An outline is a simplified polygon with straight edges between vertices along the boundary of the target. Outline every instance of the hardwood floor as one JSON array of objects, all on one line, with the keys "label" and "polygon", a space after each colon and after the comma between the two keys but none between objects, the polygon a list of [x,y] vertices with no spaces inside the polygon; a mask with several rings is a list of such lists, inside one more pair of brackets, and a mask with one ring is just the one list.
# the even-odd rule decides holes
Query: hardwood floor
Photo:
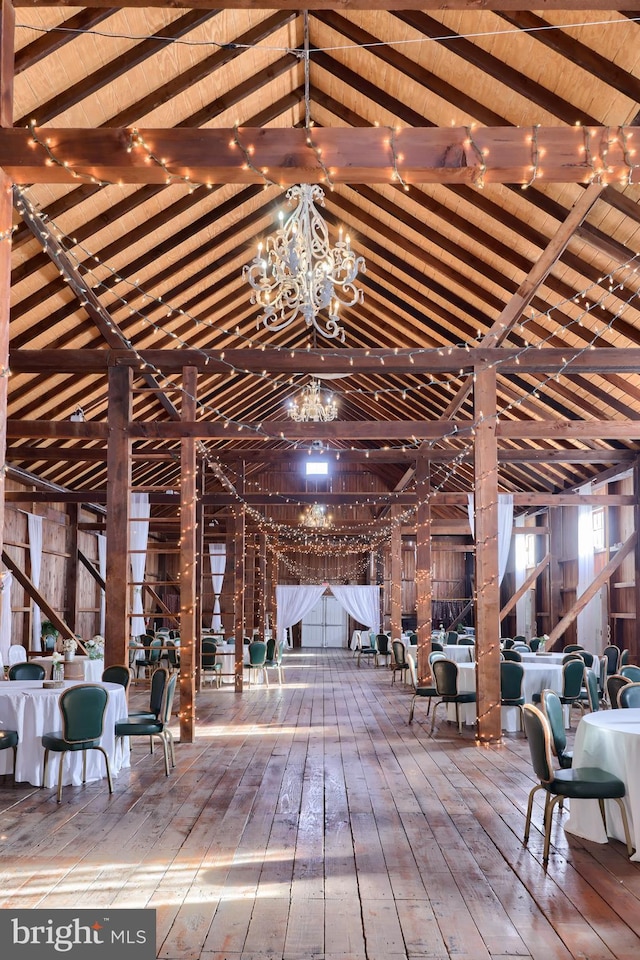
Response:
[{"label": "hardwood floor", "polygon": [[[619,841],[597,846],[568,835],[554,823],[549,872],[542,871],[541,802],[536,803],[530,846],[522,846],[527,797],[533,783],[527,745],[521,734],[509,736],[500,747],[477,747],[469,730],[461,735],[443,719],[429,737],[425,703],[418,703],[414,724],[407,724],[411,691],[382,667],[357,666],[349,651],[295,650],[285,655],[285,686],[254,686],[238,697],[231,688],[207,689],[198,697],[198,735],[194,744],[176,744],[177,766],[166,779],[160,749],[150,756],[145,742],[134,742],[131,769],[120,772],[111,798],[104,782],[65,790],[59,806],[53,790],[40,790],[0,777],[0,907],[59,907],[74,906],[153,907],[157,910],[157,956],[169,960],[360,960],[501,960],[513,956],[543,960],[636,960],[640,955],[640,864],[630,862]],[[147,702],[148,693],[133,692],[132,708]]]}]

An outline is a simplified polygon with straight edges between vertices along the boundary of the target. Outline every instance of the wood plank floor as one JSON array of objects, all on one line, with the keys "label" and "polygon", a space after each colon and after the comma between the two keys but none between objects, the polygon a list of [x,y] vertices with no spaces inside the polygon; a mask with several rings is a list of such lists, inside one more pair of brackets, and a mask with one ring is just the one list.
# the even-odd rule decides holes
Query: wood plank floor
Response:
[{"label": "wood plank floor", "polygon": [[[157,911],[158,957],[174,960],[486,960],[516,956],[538,960],[637,960],[640,956],[640,864],[630,862],[620,842],[598,845],[581,841],[554,825],[549,870],[542,871],[541,803],[537,803],[529,848],[522,845],[527,796],[533,783],[526,742],[516,733],[497,747],[476,747],[470,731],[461,736],[444,719],[429,737],[425,703],[419,703],[414,724],[407,725],[410,690],[381,667],[357,666],[349,650],[293,650],[285,656],[285,686],[254,686],[237,696],[232,689],[207,689],[198,698],[198,735],[194,744],[177,744],[177,768],[166,779],[160,751],[150,756],[145,742],[134,742],[131,770],[120,773],[111,798],[104,782],[65,789],[60,807],[52,790],[40,790],[0,777],[0,907],[56,907],[79,906],[154,907]],[[149,693],[133,692],[132,706],[145,703]]]}]

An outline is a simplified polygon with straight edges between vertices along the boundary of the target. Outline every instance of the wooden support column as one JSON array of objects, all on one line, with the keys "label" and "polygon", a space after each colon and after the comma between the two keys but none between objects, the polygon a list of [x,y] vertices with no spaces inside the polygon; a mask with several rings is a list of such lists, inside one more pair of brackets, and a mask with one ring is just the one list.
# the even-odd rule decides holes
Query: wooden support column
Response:
[{"label": "wooden support column", "polygon": [[251,531],[245,538],[245,635],[251,637],[257,632],[256,623],[256,596],[255,583],[256,553],[255,534]]},{"label": "wooden support column", "polygon": [[203,610],[202,599],[204,592],[205,558],[204,523],[204,510],[202,499],[205,487],[205,463],[202,458],[197,465],[197,483],[198,489],[196,505],[196,521],[197,539],[196,562],[196,597],[195,620],[196,626],[194,648],[195,686],[197,693],[201,688],[201,644],[203,621]]},{"label": "wooden support column", "polygon": [[[562,593],[563,577],[560,563],[562,546],[562,507],[550,507],[548,513],[549,537],[549,557],[548,603],[549,617],[544,629],[536,612],[536,621],[538,625],[539,635],[550,634],[553,628],[560,622],[562,615]],[[539,591],[536,591],[536,596],[539,596]]]},{"label": "wooden support column", "polygon": [[[180,734],[181,742],[193,742],[195,730],[195,659],[194,655],[196,632],[196,559],[198,539],[197,522],[197,475],[196,438],[186,437],[181,440],[180,509],[180,550],[179,554],[180,584]],[[197,413],[196,401],[197,383],[197,370],[193,367],[184,367],[182,377],[183,387],[181,417],[185,421],[195,421]]]},{"label": "wooden support column", "polygon": [[499,568],[498,563],[498,467],[496,433],[496,368],[476,370],[474,378],[474,415],[477,423],[475,439],[475,534],[476,568],[475,594],[476,610],[476,687],[478,723],[476,737],[480,743],[497,742],[501,739],[500,667],[499,650],[500,622]]},{"label": "wooden support column", "polygon": [[428,663],[428,657],[431,650],[432,619],[431,530],[431,505],[428,497],[430,490],[430,462],[422,456],[416,463],[416,495],[418,503],[416,519],[416,553],[415,576],[418,643],[417,660],[418,682],[424,681],[431,673]]},{"label": "wooden support column", "polygon": [[132,458],[128,426],[131,418],[132,372],[129,368],[113,366],[108,370],[108,425],[107,470],[108,476],[106,529],[107,551],[105,605],[105,666],[117,663],[127,663],[130,634],[130,624],[128,616],[129,511]]},{"label": "wooden support column", "polygon": [[[10,283],[11,271],[11,241],[13,208],[12,195],[13,183],[0,169],[0,463],[4,464],[6,456],[6,432],[9,356]],[[1,0],[0,13],[0,127],[11,127],[13,123],[14,36],[15,16],[13,5],[9,0]],[[0,552],[3,546],[5,487],[5,469],[0,472]]]},{"label": "wooden support column", "polygon": [[233,574],[234,582],[234,625],[235,647],[235,692],[241,692],[243,688],[243,640],[245,632],[244,615],[244,606],[245,592],[244,588],[245,576],[245,534],[246,522],[244,506],[237,506],[234,511],[234,525],[235,529]]},{"label": "wooden support column", "polygon": [[390,626],[392,639],[400,638],[402,631],[402,547],[401,526],[398,520],[401,511],[401,507],[393,506],[391,513],[392,520],[391,547],[390,580]]}]

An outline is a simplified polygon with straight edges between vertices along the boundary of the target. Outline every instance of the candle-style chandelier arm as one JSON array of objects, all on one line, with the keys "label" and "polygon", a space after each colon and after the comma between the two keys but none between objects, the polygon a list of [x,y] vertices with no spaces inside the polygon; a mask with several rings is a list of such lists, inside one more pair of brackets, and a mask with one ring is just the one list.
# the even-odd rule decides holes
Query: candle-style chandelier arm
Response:
[{"label": "candle-style chandelier arm", "polygon": [[[317,185],[302,184],[291,187],[286,193],[289,203],[297,202],[296,208],[275,234],[267,238],[264,251],[260,243],[256,258],[243,269],[243,276],[252,288],[251,301],[263,309],[262,323],[269,329],[277,331],[289,325],[297,316],[302,315],[307,326],[312,326],[326,338],[344,340],[344,330],[338,319],[339,305],[350,306],[362,301],[363,295],[354,282],[359,272],[365,270],[365,261],[351,250],[349,237],[343,238],[341,229],[339,241],[331,248],[326,223],[317,210],[316,202],[324,204],[324,191]],[[329,318],[318,316],[324,310]]]}]

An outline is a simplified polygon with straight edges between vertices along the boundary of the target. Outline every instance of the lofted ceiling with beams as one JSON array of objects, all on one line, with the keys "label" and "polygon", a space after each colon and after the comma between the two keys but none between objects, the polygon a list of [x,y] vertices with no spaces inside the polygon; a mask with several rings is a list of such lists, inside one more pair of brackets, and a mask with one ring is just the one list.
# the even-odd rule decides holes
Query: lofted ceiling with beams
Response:
[{"label": "lofted ceiling with beams", "polygon": [[[16,186],[10,321],[12,368],[8,404],[9,421],[66,421],[80,407],[87,421],[105,421],[108,412],[105,372],[67,373],[58,366],[30,374],[17,361],[19,350],[98,350],[264,351],[264,368],[245,369],[237,358],[198,379],[198,417],[224,425],[227,434],[203,440],[208,491],[224,490],[216,463],[246,497],[268,486],[290,496],[289,517],[300,511],[295,491],[305,491],[296,460],[310,442],[287,421],[287,403],[314,371],[295,372],[272,359],[314,351],[375,350],[378,365],[354,366],[327,382],[339,402],[339,421],[384,421],[392,426],[369,439],[344,436],[336,426],[324,438],[333,460],[340,453],[341,491],[351,491],[359,510],[363,493],[412,491],[414,453],[425,441],[439,458],[432,466],[432,485],[450,493],[472,490],[473,463],[459,434],[436,440],[402,435],[395,423],[449,419],[473,425],[473,407],[465,372],[427,369],[416,361],[424,350],[494,346],[560,348],[573,358],[591,349],[640,347],[637,258],[640,247],[640,189],[632,133],[640,106],[640,26],[629,12],[557,10],[547,4],[544,11],[443,10],[277,9],[182,9],[158,7],[90,8],[29,4],[15,8],[14,127],[32,127],[34,147],[48,149],[53,181]],[[301,129],[320,142],[323,129],[376,131],[390,158],[386,175],[364,183],[347,176],[326,184],[325,216],[334,242],[342,225],[367,266],[359,278],[364,302],[344,310],[345,343],[314,340],[302,322],[276,332],[264,329],[241,272],[261,241],[276,229],[287,191],[268,172],[241,182],[191,182],[166,170],[170,183],[99,183],[84,174],[64,183],[65,140],[47,145],[40,128],[101,129],[233,129],[251,172],[259,175],[241,131],[252,128]],[[640,371],[572,374],[499,369],[498,407],[501,423],[569,419],[624,421],[640,413]],[[526,182],[493,182],[490,175],[440,182],[406,173],[400,142],[405,129],[464,128],[475,152],[484,127],[521,129],[530,162]],[[500,488],[508,492],[569,489],[633,454],[637,443],[623,439],[526,439],[513,430],[501,443]],[[8,464],[70,489],[105,489],[104,440],[21,437],[14,424],[8,440]],[[135,419],[166,421],[180,408],[180,375],[157,364],[136,378]],[[537,130],[579,127],[584,182],[549,182],[544,175],[546,150]],[[137,440],[134,481],[159,489],[176,485],[180,461],[159,453],[179,446],[176,441]],[[567,222],[567,237],[503,331],[498,326]],[[607,139],[625,158],[627,176],[609,178],[603,146],[593,147],[589,127],[608,128]],[[264,436],[254,425],[282,421],[282,435]],[[405,350],[414,351],[402,370],[384,361]],[[163,162],[146,143],[148,165],[163,171]],[[359,517],[369,522],[384,505],[384,497]],[[346,527],[356,522],[353,504],[341,521]]]}]

